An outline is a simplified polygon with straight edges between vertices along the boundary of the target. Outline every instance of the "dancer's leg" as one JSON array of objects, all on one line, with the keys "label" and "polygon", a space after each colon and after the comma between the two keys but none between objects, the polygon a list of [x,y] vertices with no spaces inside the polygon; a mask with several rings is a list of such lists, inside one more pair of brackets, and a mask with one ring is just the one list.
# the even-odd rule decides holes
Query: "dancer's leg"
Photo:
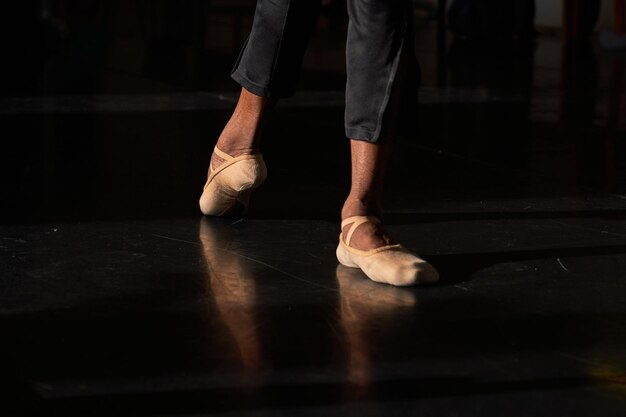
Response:
[{"label": "dancer's leg", "polygon": [[[262,127],[268,113],[278,99],[258,96],[242,88],[238,102],[232,115],[223,130],[217,142],[216,146],[224,152],[234,157],[242,155],[257,153],[259,148]],[[216,154],[213,154],[211,159],[212,167],[217,168],[225,161]]]},{"label": "dancer's leg", "polygon": [[259,152],[259,141],[263,124],[269,111],[280,97],[290,97],[294,92],[297,78],[308,42],[320,12],[321,0],[258,0],[252,30],[230,76],[242,86],[240,97],[234,112],[218,139],[208,172],[208,178],[199,201],[200,209],[204,214],[218,216],[243,214],[247,208],[251,192],[263,182],[267,174],[265,164]]},{"label": "dancer's leg", "polygon": [[[357,140],[351,140],[352,176],[351,189],[342,209],[342,220],[354,216],[371,216],[382,217],[382,195],[385,170],[389,155],[391,143],[378,144]],[[352,236],[351,246],[361,250],[368,250],[394,243],[384,230],[381,224],[367,223],[357,228]],[[347,224],[344,228],[344,233],[351,227]]]},{"label": "dancer's leg", "polygon": [[[391,154],[400,110],[401,87],[402,83],[396,83],[385,117],[385,127],[382,140],[375,143],[357,139],[350,139],[351,151],[351,189],[342,209],[342,220],[354,216],[375,216],[382,219],[383,209],[383,192],[385,175]],[[357,228],[352,236],[352,246],[361,250],[369,250],[394,243],[393,239],[386,233],[381,224],[367,223]],[[398,75],[405,76],[405,66]],[[347,225],[346,229],[351,226]]]},{"label": "dancer's leg", "polygon": [[[380,51],[382,55],[388,54],[391,58],[378,66],[389,73],[385,79],[356,65],[348,66],[352,83],[348,85],[348,94],[346,106],[346,134],[361,134],[350,137],[352,169],[351,189],[342,209],[342,220],[354,216],[371,216],[382,217],[382,204],[384,180],[399,120],[399,115],[407,81],[410,76],[409,69],[412,57],[411,42],[405,38],[412,36],[411,25],[406,21],[409,8],[400,9],[397,4],[403,2],[395,2],[394,9],[386,11],[389,17],[386,21],[378,21],[376,16],[370,21],[363,18],[363,6],[359,12],[353,11],[350,17],[358,22],[351,23],[353,32],[360,32],[359,36],[353,35],[352,44],[357,39],[365,43],[368,36],[385,33],[396,34],[397,40],[374,39],[373,41],[382,47],[391,48],[391,52]],[[366,223],[355,230],[351,240],[351,246],[361,250],[368,250],[395,243],[380,224]],[[354,98],[366,93],[363,86],[365,83],[389,87],[389,91],[382,90],[371,94],[374,98],[368,106],[363,106]],[[375,25],[389,25],[387,29],[370,30],[369,26]],[[352,57],[348,50],[348,61],[357,61],[360,57]],[[359,0],[354,0],[351,8],[354,9]],[[357,119],[365,122],[357,125]],[[348,225],[344,229],[348,229],[352,226]]]},{"label": "dancer's leg", "polygon": [[407,249],[393,242],[381,224],[383,182],[399,115],[403,94],[406,87],[407,75],[418,76],[407,71],[412,57],[412,2],[403,0],[349,0],[347,5],[351,20],[348,31],[347,56],[348,81],[346,91],[346,134],[351,140],[352,176],[351,190],[342,210],[342,232],[337,250],[337,257],[341,264],[350,267],[358,267],[373,281],[400,286],[434,282],[440,279],[437,271],[428,263]]},{"label": "dancer's leg", "polygon": [[[231,74],[232,78],[242,86],[240,97],[234,112],[218,140],[217,147],[231,156],[237,156],[258,152],[262,126],[269,111],[276,103],[279,98],[293,95],[304,54],[321,9],[321,0],[258,0],[255,13],[252,30],[239,56]],[[216,169],[223,161],[219,156],[213,155],[212,160]]]}]

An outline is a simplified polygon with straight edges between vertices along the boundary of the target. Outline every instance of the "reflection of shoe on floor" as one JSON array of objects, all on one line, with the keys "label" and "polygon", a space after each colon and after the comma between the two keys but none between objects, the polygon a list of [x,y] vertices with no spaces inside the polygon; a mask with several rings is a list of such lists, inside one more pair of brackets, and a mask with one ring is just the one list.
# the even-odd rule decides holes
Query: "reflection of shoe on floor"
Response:
[{"label": "reflection of shoe on floor", "polygon": [[256,286],[253,272],[246,260],[237,255],[237,241],[233,238],[235,230],[222,220],[203,217],[200,224],[199,237],[203,250],[203,256],[207,264],[208,276],[208,283],[218,312],[224,323],[230,331],[241,355],[241,362],[244,368],[254,370],[265,366],[257,330],[258,324],[255,320],[256,315]]},{"label": "reflection of shoe on floor", "polygon": [[233,157],[214,147],[214,153],[225,161],[214,170],[212,163],[209,168],[208,178],[199,201],[200,209],[204,215],[221,216],[241,215],[247,210],[251,192],[263,183],[267,175],[266,165],[260,153]]},{"label": "reflection of shoe on floor", "polygon": [[354,216],[344,220],[341,225],[342,230],[346,225],[353,224],[345,237],[342,231],[339,238],[339,243],[336,253],[339,262],[344,266],[361,269],[372,281],[399,286],[404,286],[436,282],[439,278],[439,274],[432,265],[399,244],[389,245],[366,251],[356,249],[350,246],[350,240],[355,230],[361,225],[368,222],[381,223],[378,218],[370,216]]},{"label": "reflection of shoe on floor", "polygon": [[205,217],[201,219],[199,231],[199,239],[203,249],[203,256],[206,262],[211,286],[214,292],[223,292],[218,300],[222,307],[228,307],[236,310],[253,303],[255,291],[255,278],[248,262],[237,254],[238,246],[233,228],[222,219],[214,219]]},{"label": "reflection of shoe on floor", "polygon": [[357,268],[350,268],[339,264],[336,269],[336,276],[340,293],[342,304],[349,306],[351,311],[355,310],[356,316],[363,318],[366,320],[372,315],[390,312],[399,308],[414,308],[417,304],[417,292],[413,289],[392,287],[379,285],[379,284],[370,280],[363,279],[362,274]]},{"label": "reflection of shoe on floor", "polygon": [[406,322],[406,317],[414,316],[414,309],[417,304],[417,290],[381,285],[375,282],[363,278],[361,271],[341,265],[337,265],[336,274],[341,303],[340,312],[341,321],[347,338],[349,350],[347,377],[352,384],[363,389],[369,387],[375,380],[371,355],[385,345],[385,339],[381,332],[393,325],[403,326]]}]

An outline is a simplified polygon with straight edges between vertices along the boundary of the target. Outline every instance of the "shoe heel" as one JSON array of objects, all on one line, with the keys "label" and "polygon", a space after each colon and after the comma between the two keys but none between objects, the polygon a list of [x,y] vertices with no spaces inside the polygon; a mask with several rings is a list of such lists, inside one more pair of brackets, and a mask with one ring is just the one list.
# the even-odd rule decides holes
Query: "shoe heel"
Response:
[{"label": "shoe heel", "polygon": [[348,252],[347,252],[345,248],[343,248],[341,244],[339,244],[336,250],[336,255],[339,262],[341,264],[347,267],[355,268],[359,268],[359,266],[351,260]]},{"label": "shoe heel", "polygon": [[237,170],[229,177],[225,178],[224,183],[226,185],[232,189],[240,193],[245,193],[259,187],[265,180],[267,176],[267,169],[261,156],[258,158],[238,162]]}]

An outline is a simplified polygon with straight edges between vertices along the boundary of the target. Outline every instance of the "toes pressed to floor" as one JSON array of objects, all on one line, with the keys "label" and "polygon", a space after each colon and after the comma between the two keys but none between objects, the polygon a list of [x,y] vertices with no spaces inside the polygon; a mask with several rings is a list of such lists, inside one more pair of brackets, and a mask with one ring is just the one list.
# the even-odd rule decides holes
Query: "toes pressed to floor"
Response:
[{"label": "toes pressed to floor", "polygon": [[[356,247],[354,238],[359,228],[365,232],[373,230],[382,231],[381,223],[378,218],[370,216],[354,216],[343,220],[342,225],[342,232],[339,237],[340,242],[337,251],[337,258],[341,264],[350,267],[358,267],[373,281],[400,286],[412,285],[436,282],[439,278],[438,272],[432,266],[415,254],[398,244],[390,244],[385,240],[373,247],[370,239],[370,247],[366,250]],[[376,226],[377,229],[366,228],[371,225]]]}]

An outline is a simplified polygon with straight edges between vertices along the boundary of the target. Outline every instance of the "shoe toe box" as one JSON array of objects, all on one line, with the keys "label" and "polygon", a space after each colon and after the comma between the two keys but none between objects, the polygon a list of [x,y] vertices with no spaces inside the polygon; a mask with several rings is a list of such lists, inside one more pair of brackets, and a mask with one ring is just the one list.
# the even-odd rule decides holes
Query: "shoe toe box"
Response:
[{"label": "shoe toe box", "polygon": [[405,250],[399,251],[392,251],[380,253],[376,256],[364,271],[372,280],[398,286],[408,286],[436,282],[439,278],[439,274],[432,265],[410,252]]}]

